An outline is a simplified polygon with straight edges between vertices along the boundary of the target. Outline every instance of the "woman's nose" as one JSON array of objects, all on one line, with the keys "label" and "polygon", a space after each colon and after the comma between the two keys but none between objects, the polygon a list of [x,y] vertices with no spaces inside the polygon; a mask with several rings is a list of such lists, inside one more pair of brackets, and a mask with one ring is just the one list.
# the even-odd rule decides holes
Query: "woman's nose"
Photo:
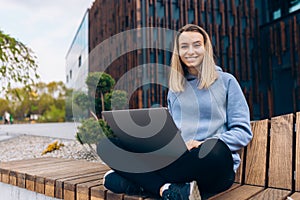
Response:
[{"label": "woman's nose", "polygon": [[189,54],[193,54],[194,53],[194,49],[193,46],[189,46],[187,53]]}]

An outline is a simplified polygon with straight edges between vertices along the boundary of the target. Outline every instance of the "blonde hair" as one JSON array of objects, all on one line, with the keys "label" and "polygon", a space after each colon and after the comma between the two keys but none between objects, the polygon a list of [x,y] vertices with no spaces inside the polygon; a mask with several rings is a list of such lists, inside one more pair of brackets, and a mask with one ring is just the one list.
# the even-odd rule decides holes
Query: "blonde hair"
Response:
[{"label": "blonde hair", "polygon": [[200,81],[198,88],[200,89],[204,88],[206,89],[213,84],[218,77],[218,73],[216,71],[216,65],[213,56],[213,50],[210,39],[208,35],[204,29],[196,25],[192,24],[188,24],[181,28],[175,38],[173,53],[171,60],[171,69],[169,81],[169,88],[174,92],[180,92],[184,91],[185,84],[186,82],[184,70],[184,65],[181,60],[179,56],[179,38],[182,32],[199,32],[203,36],[204,40],[204,44],[205,52],[204,57],[202,63],[197,70],[198,70],[198,78]]}]

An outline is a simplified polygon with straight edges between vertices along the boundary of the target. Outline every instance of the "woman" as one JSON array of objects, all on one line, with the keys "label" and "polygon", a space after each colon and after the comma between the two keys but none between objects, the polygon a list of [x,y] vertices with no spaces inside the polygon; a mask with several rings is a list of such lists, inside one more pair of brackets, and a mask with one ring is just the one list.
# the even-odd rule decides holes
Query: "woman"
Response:
[{"label": "woman", "polygon": [[240,163],[240,159],[237,151],[248,144],[252,138],[252,133],[250,127],[249,111],[247,103],[239,85],[236,79],[231,75],[222,71],[215,63],[213,57],[213,51],[210,39],[205,30],[196,25],[189,24],[180,29],[175,39],[170,74],[168,100],[168,108],[185,141],[189,151],[184,154],[174,162],[167,166],[157,171],[145,173],[130,173],[118,171],[108,171],[104,177],[104,186],[116,193],[139,194],[146,192],[159,196],[163,199],[181,200],[190,199],[201,199],[199,192],[203,196],[209,196],[223,191],[229,188],[233,183],[236,171]]}]

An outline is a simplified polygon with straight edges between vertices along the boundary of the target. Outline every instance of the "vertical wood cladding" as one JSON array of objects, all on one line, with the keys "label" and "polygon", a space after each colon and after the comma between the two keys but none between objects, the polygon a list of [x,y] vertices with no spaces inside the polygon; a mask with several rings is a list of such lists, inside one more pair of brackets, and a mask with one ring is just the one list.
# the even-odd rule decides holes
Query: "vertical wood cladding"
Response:
[{"label": "vertical wood cladding", "polygon": [[[300,85],[300,55],[299,44],[300,12],[287,16],[278,21],[261,26],[260,37],[264,38],[258,47],[262,49],[260,56],[264,61],[260,67],[262,74],[258,81],[264,85],[261,89],[262,95],[268,95],[268,102],[261,99],[259,101],[260,105],[263,107],[264,113],[260,113],[265,116],[269,116],[284,114],[296,111],[300,109],[300,95],[299,91]],[[266,66],[267,70],[262,69]]]},{"label": "vertical wood cladding", "polygon": [[[293,112],[300,109],[300,70],[299,17],[294,16],[282,21],[260,28],[257,7],[254,0],[96,0],[90,10],[89,45],[91,52],[103,41],[119,33],[136,28],[147,27],[161,27],[173,30],[177,30],[187,23],[195,23],[206,29],[212,39],[215,53],[216,63],[226,71],[230,72],[237,78],[248,101],[252,118],[270,117],[277,113],[274,107],[277,103],[275,99],[276,91],[274,77],[278,80],[278,72],[276,76],[274,66],[285,68],[289,62],[291,76],[295,81],[293,88]],[[150,40],[143,41],[141,34],[137,34],[135,38],[129,36],[124,43],[118,44],[102,49],[103,53],[106,57],[103,61],[106,71],[118,81],[123,81],[129,83],[126,87],[130,90],[136,89],[130,99],[130,107],[134,108],[149,107],[154,104],[166,105],[167,88],[156,84],[150,84],[136,88],[138,78],[147,76],[151,82],[157,82],[162,75],[167,81],[167,74],[159,70],[158,64],[169,65],[171,56],[169,52],[158,49],[159,39],[155,40],[155,48],[138,49],[119,56],[111,63],[106,62],[123,51],[126,46],[134,45],[139,42],[144,42],[149,45]],[[104,70],[97,65],[93,61],[98,56],[92,56],[90,60],[90,72]],[[146,73],[138,70],[131,70],[136,67],[148,63],[157,63],[146,68]],[[164,34],[151,32],[147,37],[167,40]],[[126,79],[121,79],[130,69],[133,74]]]}]

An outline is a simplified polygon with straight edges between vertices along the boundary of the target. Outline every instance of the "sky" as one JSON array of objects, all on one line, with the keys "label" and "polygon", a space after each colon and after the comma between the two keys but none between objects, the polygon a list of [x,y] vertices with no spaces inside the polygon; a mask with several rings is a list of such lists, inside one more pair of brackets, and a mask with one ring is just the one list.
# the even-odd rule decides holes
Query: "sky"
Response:
[{"label": "sky", "polygon": [[94,0],[13,0],[0,0],[0,29],[5,33],[17,39],[32,49],[37,57],[38,67],[39,65],[38,72],[41,77],[40,81],[47,83],[53,81],[66,81],[65,66],[65,57],[80,24],[87,9],[91,7]]}]

